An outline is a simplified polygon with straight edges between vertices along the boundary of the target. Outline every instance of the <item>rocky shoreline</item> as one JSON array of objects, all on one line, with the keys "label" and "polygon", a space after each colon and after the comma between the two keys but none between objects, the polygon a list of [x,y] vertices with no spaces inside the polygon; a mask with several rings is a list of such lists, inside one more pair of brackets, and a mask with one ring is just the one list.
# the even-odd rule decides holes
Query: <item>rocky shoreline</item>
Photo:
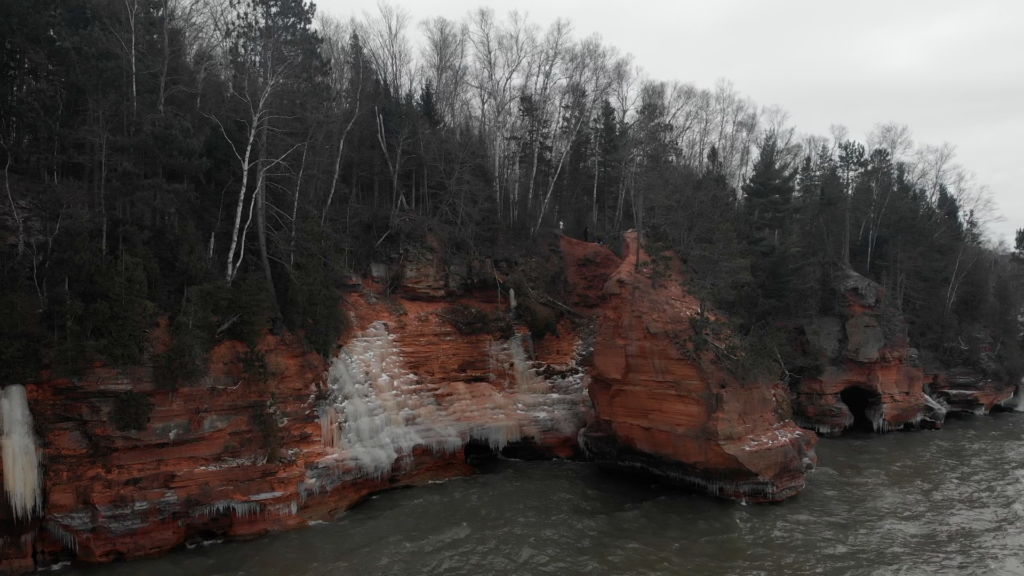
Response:
[{"label": "rocky shoreline", "polygon": [[[209,374],[200,385],[165,391],[154,383],[152,365],[117,369],[97,364],[76,380],[43,377],[25,386],[38,442],[44,504],[42,515],[16,519],[7,495],[0,497],[0,573],[19,574],[71,560],[94,563],[154,556],[186,544],[209,539],[247,539],[332,518],[377,491],[473,474],[467,453],[501,453],[511,457],[590,459],[605,467],[640,471],[717,496],[752,502],[779,501],[798,494],[815,462],[816,433],[837,434],[863,420],[880,433],[906,427],[939,427],[948,411],[987,412],[1013,398],[1015,387],[986,380],[969,371],[928,373],[915,362],[902,320],[885,309],[878,286],[852,273],[844,280],[842,317],[816,319],[801,327],[809,353],[818,355],[824,367],[818,378],[807,377],[791,392],[783,385],[742,382],[709,351],[690,349],[699,302],[686,292],[681,263],[670,257],[666,269],[653,271],[650,257],[635,248],[636,234],[625,235],[622,259],[601,245],[560,237],[548,257],[564,283],[565,303],[532,291],[519,270],[497,268],[493,262],[451,263],[427,246],[403,261],[401,286],[394,292],[370,278],[355,286],[344,306],[353,321],[337,358],[329,363],[289,335],[266,335],[259,345],[267,367],[265,378],[253,379],[241,361],[246,346],[234,341],[221,342],[210,355]],[[140,394],[153,406],[143,431],[121,431],[111,422],[125,394]],[[474,328],[452,314],[491,310],[514,315],[517,322]],[[153,336],[156,351],[169,344],[165,325]]]}]

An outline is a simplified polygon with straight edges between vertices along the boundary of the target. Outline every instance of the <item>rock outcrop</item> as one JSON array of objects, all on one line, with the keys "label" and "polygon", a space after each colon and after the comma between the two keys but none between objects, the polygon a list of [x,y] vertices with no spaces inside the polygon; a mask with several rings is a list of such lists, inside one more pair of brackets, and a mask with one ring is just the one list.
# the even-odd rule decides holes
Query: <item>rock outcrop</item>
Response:
[{"label": "rock outcrop", "polygon": [[1007,404],[1015,395],[1017,386],[1012,383],[986,377],[974,369],[958,368],[926,375],[926,384],[932,396],[944,405],[949,413],[965,413],[981,415],[986,414]]},{"label": "rock outcrop", "polygon": [[805,377],[795,385],[793,403],[794,418],[801,426],[825,435],[837,435],[850,428],[858,426],[878,432],[885,432],[911,426],[940,427],[945,415],[945,408],[924,393],[922,368],[916,366],[915,351],[909,347],[906,324],[898,310],[885,306],[883,289],[879,284],[848,270],[838,285],[842,300],[840,317],[819,317],[805,323],[802,330],[809,354],[817,358],[820,374]]},{"label": "rock outcrop", "polygon": [[[9,573],[69,560],[100,562],[157,555],[188,542],[215,539],[242,539],[331,518],[376,491],[471,474],[464,452],[470,442],[538,458],[571,457],[579,451],[576,438],[588,415],[583,378],[575,357],[578,337],[567,324],[564,338],[539,341],[530,360],[516,346],[523,338],[498,341],[488,335],[462,336],[438,315],[446,302],[380,301],[369,291],[349,299],[356,327],[335,364],[328,368],[318,355],[304,351],[297,338],[266,336],[260,344],[270,375],[265,383],[246,378],[240,359],[245,347],[238,342],[223,342],[211,354],[210,375],[198,386],[169,391],[157,389],[148,366],[117,370],[97,365],[79,380],[45,379],[27,387],[42,438],[46,501],[45,515],[4,542]],[[113,425],[119,395],[142,394],[154,406],[144,430],[122,432]],[[368,419],[337,418],[332,403],[353,405],[360,401]],[[340,397],[336,380],[354,377],[363,397]],[[431,430],[448,435],[439,446],[425,433]],[[361,429],[365,436],[354,440],[342,433],[348,428]],[[399,431],[413,435],[410,443],[397,442]],[[350,366],[342,359],[363,355]],[[356,369],[339,377],[339,367]],[[9,522],[4,527],[16,531],[20,525]],[[336,429],[344,442],[333,442]]]},{"label": "rock outcrop", "polygon": [[[375,491],[472,474],[466,453],[495,452],[522,458],[566,458],[582,456],[581,442],[601,464],[645,471],[731,498],[774,501],[794,495],[804,484],[804,473],[814,462],[814,434],[800,430],[784,415],[785,396],[780,387],[741,383],[715,363],[691,360],[680,346],[697,302],[685,293],[676,261],[654,281],[636,270],[635,237],[627,236],[627,257],[621,260],[605,247],[564,238],[550,246],[550,254],[517,269],[487,261],[446,264],[433,246],[422,247],[397,270],[376,270],[383,284],[369,280],[353,289],[343,305],[352,321],[338,357],[329,362],[304,349],[298,337],[266,335],[258,346],[267,370],[247,372],[242,360],[247,347],[235,341],[220,342],[210,354],[208,376],[195,386],[169,390],[156,386],[151,365],[119,368],[95,364],[76,380],[45,375],[26,387],[40,448],[45,504],[42,516],[16,522],[5,499],[0,502],[0,572],[19,573],[69,560],[93,563],[158,555],[183,544],[214,539],[242,539],[332,518]],[[153,335],[156,350],[166,345],[166,326]],[[123,423],[141,418],[140,431]],[[524,266],[544,273],[523,273]]]},{"label": "rock outcrop", "polygon": [[934,357],[925,363],[925,386],[928,393],[945,406],[950,413],[986,414],[995,409],[1019,409],[1019,383],[1002,368],[998,359],[999,344],[984,327],[975,326],[964,329],[965,334],[958,338],[959,349],[953,355],[970,362],[971,366],[942,367]]},{"label": "rock outcrop", "polygon": [[679,262],[667,256],[657,272],[644,252],[637,254],[635,233],[625,235],[622,261],[611,257],[600,247],[564,239],[565,252],[571,259],[572,281],[591,295],[576,299],[596,304],[598,323],[592,358],[590,395],[594,402],[595,420],[584,432],[581,440],[595,459],[606,466],[643,471],[674,482],[691,485],[725,497],[750,501],[777,501],[793,496],[804,486],[805,474],[817,462],[813,450],[817,437],[800,429],[782,413],[778,400],[786,395],[780,384],[742,383],[709,354],[692,359],[683,342],[694,333],[689,320],[698,314],[699,302],[684,291]]}]

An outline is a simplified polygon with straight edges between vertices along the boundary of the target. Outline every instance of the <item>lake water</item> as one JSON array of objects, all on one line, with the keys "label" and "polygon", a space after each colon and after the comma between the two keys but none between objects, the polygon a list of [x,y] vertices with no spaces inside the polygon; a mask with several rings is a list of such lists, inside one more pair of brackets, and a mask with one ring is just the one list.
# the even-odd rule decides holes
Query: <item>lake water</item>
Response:
[{"label": "lake water", "polygon": [[820,465],[799,497],[778,505],[745,505],[721,501],[632,478],[604,473],[588,463],[492,461],[475,477],[377,495],[333,522],[242,543],[216,544],[178,551],[162,558],[84,569],[63,569],[60,574],[107,575],[280,575],[449,574],[828,574],[1024,574],[1024,413],[1006,413],[949,420],[944,430],[849,436],[819,442]]}]

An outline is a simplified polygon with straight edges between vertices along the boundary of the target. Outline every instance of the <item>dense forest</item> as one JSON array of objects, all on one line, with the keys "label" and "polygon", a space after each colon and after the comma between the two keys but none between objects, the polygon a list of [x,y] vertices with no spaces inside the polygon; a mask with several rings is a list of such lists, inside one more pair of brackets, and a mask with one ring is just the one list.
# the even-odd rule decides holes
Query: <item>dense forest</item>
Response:
[{"label": "dense forest", "polygon": [[170,387],[197,381],[205,373],[207,353],[218,339],[235,338],[252,343],[266,330],[300,333],[310,348],[330,356],[347,320],[338,306],[348,279],[430,237],[448,254],[491,256],[528,253],[542,231],[561,228],[565,234],[615,246],[623,230],[639,229],[650,254],[676,253],[688,267],[690,283],[708,309],[724,310],[752,358],[770,358],[760,370],[799,373],[801,361],[784,328],[836,307],[835,276],[851,268],[883,285],[892,312],[905,317],[924,361],[947,366],[972,366],[997,379],[1022,376],[1023,230],[1013,250],[992,246],[983,232],[996,210],[971,173],[956,164],[953,146],[916,145],[907,126],[881,123],[859,143],[837,124],[828,136],[800,135],[779,107],[759,107],[723,81],[711,88],[648,78],[630,56],[594,37],[577,38],[566,20],[542,27],[520,14],[477,9],[460,21],[437,18],[414,23],[402,9],[382,2],[377,12],[346,23],[325,16],[304,0],[4,0],[0,5],[0,160],[4,175],[0,244],[0,384],[32,379],[44,368],[72,376],[96,360],[122,366],[143,361],[158,318],[168,317],[174,345],[155,360],[159,381]]}]

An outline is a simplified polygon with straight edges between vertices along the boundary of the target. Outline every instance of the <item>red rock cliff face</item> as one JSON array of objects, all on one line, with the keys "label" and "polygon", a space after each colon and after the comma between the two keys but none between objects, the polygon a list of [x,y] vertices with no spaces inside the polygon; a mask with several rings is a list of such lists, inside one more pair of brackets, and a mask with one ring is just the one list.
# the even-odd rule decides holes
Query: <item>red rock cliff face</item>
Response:
[{"label": "red rock cliff face", "polygon": [[931,395],[951,413],[955,412],[982,415],[1006,406],[1016,394],[1017,386],[1011,382],[986,377],[974,369],[957,368],[949,370],[925,374],[925,381]]},{"label": "red rock cliff face", "polygon": [[[247,538],[324,519],[347,508],[370,493],[395,485],[413,484],[470,472],[457,453],[445,459],[414,452],[386,478],[358,478],[327,494],[309,494],[301,490],[318,463],[329,455],[321,440],[314,395],[316,385],[323,380],[323,364],[317,355],[306,353],[294,339],[268,337],[261,343],[272,375],[268,383],[245,382],[238,358],[243,346],[233,341],[219,345],[211,355],[210,375],[202,385],[170,392],[154,390],[149,369],[135,368],[122,372],[97,367],[79,381],[45,381],[30,387],[30,401],[39,431],[43,430],[46,506],[40,529],[34,533],[35,561],[42,566],[69,557],[93,563],[161,554],[188,541],[221,538]],[[146,395],[155,404],[147,428],[141,432],[118,432],[110,423],[115,396],[129,389]]]},{"label": "red rock cliff face", "polygon": [[915,353],[909,346],[904,320],[897,312],[884,306],[882,287],[850,270],[841,281],[840,290],[844,299],[841,317],[821,317],[807,322],[803,328],[811,353],[817,355],[824,371],[817,377],[806,377],[794,390],[794,418],[800,425],[822,434],[837,435],[859,423],[877,432],[886,432],[910,426],[941,427],[946,409],[923,393],[923,371],[911,361]]},{"label": "red rock cliff face", "polygon": [[[554,333],[533,342],[524,324],[514,324],[513,334],[460,333],[449,319],[452,304],[493,313],[499,306],[498,289],[471,281],[475,276],[515,284],[487,261],[446,266],[427,245],[405,270],[399,294],[386,299],[380,286],[369,282],[343,304],[354,322],[338,357],[329,362],[304,350],[298,338],[266,336],[260,344],[270,373],[266,383],[246,379],[241,363],[242,343],[222,342],[211,352],[209,376],[198,385],[171,392],[157,389],[147,365],[117,370],[98,365],[78,380],[45,378],[26,386],[41,451],[45,501],[44,515],[29,522],[14,523],[6,501],[0,502],[0,571],[18,573],[64,561],[100,562],[157,555],[190,541],[252,537],[332,518],[373,492],[473,473],[465,458],[466,446],[532,458],[579,456],[579,432],[586,426],[586,444],[601,463],[651,471],[728,497],[773,501],[793,495],[803,485],[805,469],[814,463],[814,437],[778,415],[778,388],[742,384],[717,368],[699,368],[684,358],[676,343],[697,303],[683,292],[678,269],[652,286],[649,278],[634,273],[635,255],[621,260],[604,247],[563,238],[556,260],[567,265],[567,302],[581,311],[564,314]],[[116,398],[130,391],[144,395],[154,406],[145,430],[120,432],[111,424]],[[520,293],[518,311],[537,308],[529,296]],[[503,292],[500,314],[508,313],[508,292]]]},{"label": "red rock cliff face", "polygon": [[[589,411],[583,373],[578,364],[579,337],[567,321],[557,337],[551,336],[531,347],[521,334],[504,341],[487,334],[462,335],[439,312],[453,302],[380,298],[371,285],[345,303],[354,322],[339,358],[354,361],[326,363],[317,354],[305,352],[297,338],[266,336],[258,348],[264,352],[271,377],[265,382],[246,381],[240,360],[244,345],[224,341],[211,352],[209,376],[198,385],[171,392],[156,389],[149,366],[116,370],[97,365],[79,380],[45,378],[27,387],[43,460],[45,510],[42,518],[16,524],[5,501],[0,502],[0,572],[20,573],[64,561],[101,562],[158,555],[190,541],[249,538],[333,517],[376,491],[472,474],[463,451],[468,442],[531,458],[571,457],[579,453],[577,438]],[[155,406],[143,432],[119,432],[111,422],[116,397],[130,391],[144,395]],[[368,418],[342,411],[340,419],[330,420],[332,406],[361,403]],[[466,296],[457,303],[494,309],[496,301]],[[339,380],[364,392],[355,399]]]},{"label": "red rock cliff face", "polygon": [[[775,501],[793,496],[804,486],[805,474],[816,463],[814,434],[801,430],[782,414],[776,398],[784,396],[782,387],[740,382],[712,360],[692,362],[679,343],[691,333],[689,318],[698,312],[699,302],[684,292],[678,262],[673,260],[657,281],[636,270],[636,235],[626,235],[623,260],[619,261],[601,248],[567,239],[562,242],[574,273],[571,279],[588,294],[587,303],[595,304],[599,320],[592,358],[590,391],[597,419],[584,430],[583,441],[595,458],[604,465],[645,471],[670,480],[695,486],[717,495],[752,501]],[[641,251],[641,262],[650,259]]]}]

